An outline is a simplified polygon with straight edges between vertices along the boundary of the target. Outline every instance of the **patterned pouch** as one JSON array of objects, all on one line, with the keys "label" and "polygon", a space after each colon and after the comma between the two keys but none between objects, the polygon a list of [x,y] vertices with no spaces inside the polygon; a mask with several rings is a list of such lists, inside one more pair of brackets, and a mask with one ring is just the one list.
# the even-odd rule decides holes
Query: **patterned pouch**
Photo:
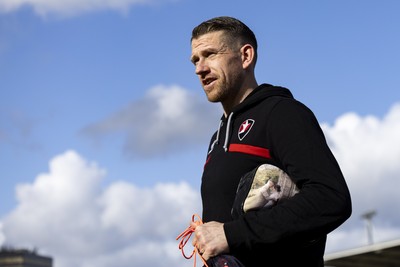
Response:
[{"label": "patterned pouch", "polygon": [[210,267],[245,267],[237,258],[231,255],[223,254],[225,255],[219,255],[215,257],[211,258],[207,261],[207,265]]},{"label": "patterned pouch", "polygon": [[235,219],[249,211],[264,208],[270,208],[274,206],[278,203],[297,194],[299,190],[286,172],[275,166],[270,164],[262,164],[253,170],[243,175],[240,180],[231,213],[233,218]]}]

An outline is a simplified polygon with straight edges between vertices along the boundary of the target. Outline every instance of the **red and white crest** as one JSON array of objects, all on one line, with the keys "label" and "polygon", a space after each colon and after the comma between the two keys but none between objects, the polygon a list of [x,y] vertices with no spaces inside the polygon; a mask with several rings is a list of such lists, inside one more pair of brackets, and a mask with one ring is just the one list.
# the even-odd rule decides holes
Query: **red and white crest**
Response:
[{"label": "red and white crest", "polygon": [[240,125],[238,133],[238,137],[240,141],[242,141],[248,133],[249,133],[255,122],[253,119],[247,119]]}]

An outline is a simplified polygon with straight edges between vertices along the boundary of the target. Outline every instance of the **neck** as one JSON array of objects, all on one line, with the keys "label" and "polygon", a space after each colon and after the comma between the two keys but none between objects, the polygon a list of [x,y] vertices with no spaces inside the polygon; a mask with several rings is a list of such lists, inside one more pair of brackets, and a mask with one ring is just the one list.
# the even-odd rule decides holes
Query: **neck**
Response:
[{"label": "neck", "polygon": [[238,91],[234,98],[228,100],[223,102],[221,102],[224,112],[225,117],[226,117],[230,114],[234,107],[235,107],[245,100],[246,98],[258,85],[255,79],[253,79],[253,81],[240,89]]}]

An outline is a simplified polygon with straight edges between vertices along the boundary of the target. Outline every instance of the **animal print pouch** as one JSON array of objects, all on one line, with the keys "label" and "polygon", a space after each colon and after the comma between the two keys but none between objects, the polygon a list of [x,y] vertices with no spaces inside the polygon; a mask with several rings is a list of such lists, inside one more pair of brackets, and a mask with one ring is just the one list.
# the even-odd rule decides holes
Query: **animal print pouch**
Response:
[{"label": "animal print pouch", "polygon": [[262,164],[253,170],[243,175],[240,180],[231,213],[234,219],[249,211],[264,208],[270,208],[274,206],[278,203],[297,194],[299,190],[288,174],[276,166],[269,164]]}]

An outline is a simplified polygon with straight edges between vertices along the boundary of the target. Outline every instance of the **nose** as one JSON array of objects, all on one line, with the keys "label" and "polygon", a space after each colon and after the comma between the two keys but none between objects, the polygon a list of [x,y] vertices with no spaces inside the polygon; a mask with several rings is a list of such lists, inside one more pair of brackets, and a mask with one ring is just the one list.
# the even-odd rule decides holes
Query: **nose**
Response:
[{"label": "nose", "polygon": [[201,61],[198,61],[196,65],[195,70],[196,75],[204,75],[204,74],[209,72],[209,69],[207,65],[204,61],[200,60]]}]

